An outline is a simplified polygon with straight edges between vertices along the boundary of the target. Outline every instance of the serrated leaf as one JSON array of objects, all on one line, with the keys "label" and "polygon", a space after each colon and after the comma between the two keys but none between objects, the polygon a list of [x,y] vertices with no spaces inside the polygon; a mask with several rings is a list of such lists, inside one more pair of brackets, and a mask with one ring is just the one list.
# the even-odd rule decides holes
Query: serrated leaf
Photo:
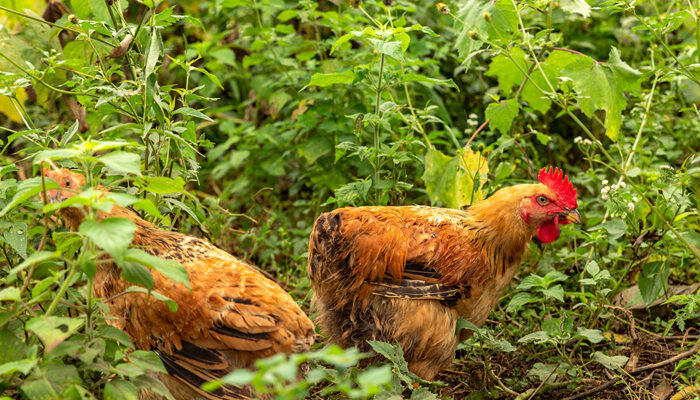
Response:
[{"label": "serrated leaf", "polygon": [[115,172],[127,174],[133,174],[141,177],[140,161],[141,162],[139,155],[133,153],[118,151],[112,152],[99,157],[97,160]]},{"label": "serrated leaf", "polygon": [[525,292],[521,292],[514,295],[511,299],[507,306],[507,310],[510,311],[516,312],[520,310],[526,304],[538,301],[537,297],[529,293]]},{"label": "serrated leaf", "polygon": [[40,338],[46,349],[47,354],[56,346],[62,342],[83,325],[84,321],[83,319],[63,317],[53,316],[34,317],[28,321],[26,326],[28,330],[34,333]]},{"label": "serrated leaf", "polygon": [[[459,33],[456,42],[455,46],[458,50],[460,57],[466,57],[483,45],[485,39],[501,44],[505,44],[509,42],[512,33],[518,29],[518,17],[517,12],[512,1],[504,0],[490,1],[474,0],[468,0],[463,7],[457,11],[457,28]],[[470,30],[476,32],[480,37],[476,39],[472,39],[469,34]],[[483,16],[486,11],[490,14],[490,21],[487,21]]]},{"label": "serrated leaf", "polygon": [[104,400],[138,400],[138,392],[135,386],[130,382],[123,380],[112,380],[105,384],[103,392]]},{"label": "serrated leaf", "polygon": [[173,114],[180,114],[189,116],[201,119],[208,121],[213,121],[212,119],[203,113],[199,111],[189,107],[182,107],[173,112]]},{"label": "serrated leaf", "polygon": [[601,331],[596,329],[588,329],[580,326],[577,330],[577,335],[582,337],[594,344],[600,343],[604,338],[604,337]]},{"label": "serrated leaf", "polygon": [[176,179],[160,176],[154,177],[146,177],[147,185],[145,189],[150,192],[158,194],[162,194],[181,193],[184,188],[184,180],[180,177],[174,178]]},{"label": "serrated leaf", "polygon": [[20,221],[14,221],[3,233],[3,237],[4,241],[10,245],[22,258],[26,258],[27,256],[26,252],[27,248],[27,223]]},{"label": "serrated leaf", "polygon": [[485,113],[485,117],[490,120],[489,124],[494,128],[498,129],[501,133],[506,134],[509,132],[514,118],[518,115],[519,109],[519,105],[516,99],[507,100],[489,104],[486,109]]},{"label": "serrated leaf", "polygon": [[117,259],[121,259],[130,243],[133,239],[136,228],[135,224],[130,220],[123,218],[111,217],[100,221],[86,220],[79,226],[79,232],[87,236],[99,247]]},{"label": "serrated leaf", "polygon": [[191,288],[187,271],[181,264],[174,260],[164,259],[147,253],[139,249],[134,249],[132,248],[127,251],[124,258],[128,261],[137,262],[147,266],[155,270],[176,282],[181,283],[190,288]]},{"label": "serrated leaf", "polygon": [[[43,189],[41,177],[34,177],[21,181],[15,194],[12,199],[0,212],[0,217],[4,216],[12,209],[32,197],[40,193]],[[45,179],[45,184],[46,190],[55,189],[60,188],[52,179]]]},{"label": "serrated leaf", "polygon": [[372,38],[368,39],[376,51],[381,54],[384,54],[402,63],[406,61],[403,54],[402,43],[401,41],[388,41]]},{"label": "serrated leaf", "polygon": [[326,87],[335,84],[347,84],[353,81],[355,76],[351,70],[347,70],[349,71],[330,73],[326,74],[318,73],[314,74],[311,79],[308,85],[313,86]]},{"label": "serrated leaf", "polygon": [[593,353],[593,358],[608,369],[621,371],[621,367],[625,365],[629,358],[626,356],[621,355],[615,356],[608,356],[603,353],[599,351]]}]

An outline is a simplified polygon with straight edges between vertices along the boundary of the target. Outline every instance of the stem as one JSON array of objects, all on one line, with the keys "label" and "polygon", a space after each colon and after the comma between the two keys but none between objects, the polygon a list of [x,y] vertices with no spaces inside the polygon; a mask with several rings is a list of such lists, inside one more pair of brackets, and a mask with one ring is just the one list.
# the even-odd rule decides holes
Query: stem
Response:
[{"label": "stem", "polygon": [[[383,71],[384,67],[385,55],[382,53],[380,58],[379,73],[378,81],[376,89],[376,94],[375,115],[379,120],[379,111],[381,98],[382,86]],[[376,151],[380,150],[379,149],[379,122],[375,123],[374,142],[374,146]],[[379,171],[375,161],[374,182],[375,187],[379,180]]]},{"label": "stem", "polygon": [[53,312],[57,305],[59,300],[62,298],[68,287],[74,275],[77,270],[76,263],[71,265],[68,275],[60,287],[59,290],[51,303],[45,312],[45,316],[49,316]]}]

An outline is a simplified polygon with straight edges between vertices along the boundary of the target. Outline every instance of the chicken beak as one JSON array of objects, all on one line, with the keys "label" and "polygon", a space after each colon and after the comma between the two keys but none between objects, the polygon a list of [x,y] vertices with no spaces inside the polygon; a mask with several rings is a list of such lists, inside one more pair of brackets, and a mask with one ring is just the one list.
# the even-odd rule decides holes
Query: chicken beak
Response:
[{"label": "chicken beak", "polygon": [[570,222],[578,224],[582,224],[582,219],[578,211],[574,209],[564,213],[561,213],[560,216],[561,217]]}]

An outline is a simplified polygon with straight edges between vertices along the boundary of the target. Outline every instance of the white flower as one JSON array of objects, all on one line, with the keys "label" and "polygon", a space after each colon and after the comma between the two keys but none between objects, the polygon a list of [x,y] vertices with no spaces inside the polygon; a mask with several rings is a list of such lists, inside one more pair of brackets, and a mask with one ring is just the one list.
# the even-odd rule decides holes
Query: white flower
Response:
[{"label": "white flower", "polygon": [[478,117],[478,115],[474,113],[472,113],[467,117],[470,119],[476,120]]},{"label": "white flower", "polygon": [[576,144],[581,142],[582,141],[582,137],[580,136],[578,136],[574,138],[573,142],[576,143]]},{"label": "white flower", "polygon": [[632,199],[633,202],[637,202],[638,200],[639,199],[635,196],[633,196]]},{"label": "white flower", "polygon": [[603,184],[604,186],[608,184],[608,180],[606,179],[605,178],[602,182],[602,186]]},{"label": "white flower", "polygon": [[623,180],[621,183],[620,181],[619,187],[623,188],[626,187],[626,184]]},{"label": "white flower", "polygon": [[610,186],[611,190],[615,191],[615,190],[619,189],[619,185],[618,184],[614,184]]},{"label": "white flower", "polygon": [[671,170],[672,168],[672,167],[668,165],[662,165],[658,168],[663,169]]},{"label": "white flower", "polygon": [[628,203],[628,209],[630,212],[634,211],[635,207],[635,204],[633,202],[629,202],[631,203]]},{"label": "white flower", "polygon": [[602,194],[601,197],[602,200],[606,201],[608,199],[608,195],[606,194]]}]

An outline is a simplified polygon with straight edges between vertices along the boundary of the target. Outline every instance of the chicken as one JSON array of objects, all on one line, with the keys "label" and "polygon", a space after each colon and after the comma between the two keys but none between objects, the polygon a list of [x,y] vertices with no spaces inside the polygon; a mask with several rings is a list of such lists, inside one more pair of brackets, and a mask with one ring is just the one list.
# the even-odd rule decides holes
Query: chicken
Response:
[{"label": "chicken", "polygon": [[388,206],[343,208],[319,215],[310,237],[308,270],[314,292],[313,307],[319,314],[318,323],[332,341],[344,347],[356,346],[363,351],[369,351],[368,339],[401,344],[410,370],[428,381],[453,361],[458,341],[466,339],[472,332],[463,330],[460,337],[455,333],[457,318],[464,318],[478,326],[482,325],[516,272],[520,261],[534,235],[545,244],[556,240],[560,232],[559,224],[582,223],[577,209],[577,192],[560,169],[539,171],[539,183],[518,185],[501,189],[488,198],[471,206],[466,211],[420,206],[392,207]]},{"label": "chicken", "polygon": [[[109,307],[110,322],[127,333],[137,348],[156,351],[168,373],[159,376],[176,399],[237,399],[254,398],[249,388],[228,386],[212,393],[203,392],[199,386],[207,381],[219,378],[237,368],[251,368],[255,360],[278,353],[290,353],[308,351],[315,340],[315,329],[313,324],[288,293],[253,267],[204,240],[175,232],[163,230],[140,218],[132,211],[115,205],[109,213],[99,212],[97,218],[122,217],[133,221],[137,227],[132,244],[140,247],[146,252],[165,259],[176,260],[186,268],[192,289],[173,281],[156,271],[152,271],[154,290],[178,302],[177,312],[171,312],[165,303],[143,293],[132,293],[116,296],[132,285],[120,277],[120,269],[112,263],[100,263],[94,278],[94,295],[105,299],[110,298]],[[64,169],[43,172],[45,176],[57,182],[62,189],[46,191],[50,201],[59,202],[76,194],[85,184],[85,176]],[[72,207],[60,209],[60,215],[68,228],[76,231],[84,218],[84,209]],[[140,395],[142,399],[160,398],[148,393]]]}]

